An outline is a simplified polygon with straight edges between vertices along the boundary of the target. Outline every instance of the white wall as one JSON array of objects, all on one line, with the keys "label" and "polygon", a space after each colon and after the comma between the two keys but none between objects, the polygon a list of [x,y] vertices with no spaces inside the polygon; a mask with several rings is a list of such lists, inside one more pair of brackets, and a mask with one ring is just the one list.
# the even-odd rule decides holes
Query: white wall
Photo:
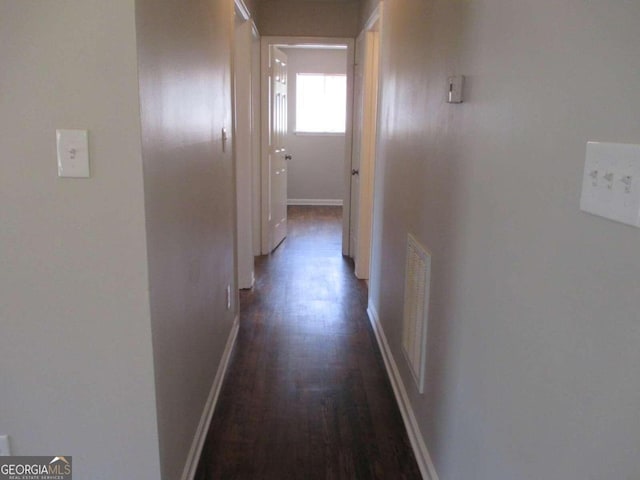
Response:
[{"label": "white wall", "polygon": [[[0,434],[10,434],[14,455],[73,455],[74,478],[109,479],[117,478],[158,479],[160,475],[148,295],[136,53],[133,1],[68,0],[53,2],[30,2],[4,0],[0,2],[0,157]],[[91,179],[57,178],[55,135],[56,128],[82,128],[90,131]]]},{"label": "white wall", "polygon": [[179,479],[207,402],[237,310],[234,294],[231,311],[226,309],[226,287],[236,290],[234,266],[234,184],[231,140],[223,154],[222,127],[231,133],[231,76],[232,2],[200,0],[138,0],[136,11],[140,76],[141,115],[150,291],[159,432],[163,479],[170,480]]},{"label": "white wall", "polygon": [[[579,199],[587,140],[640,143],[640,5],[636,2],[531,1],[477,0],[472,2],[385,0],[382,39],[382,88],[371,288],[371,304],[378,312],[421,429],[441,480],[640,479],[640,415],[640,316],[640,257],[638,253],[640,230],[580,212]],[[400,350],[405,244],[409,231],[434,252],[426,386],[424,396],[417,392]],[[466,98],[462,105],[445,104],[447,75],[467,75]]]},{"label": "white wall", "polygon": [[345,135],[308,135],[295,133],[296,105],[296,73],[346,74],[347,50],[321,49],[283,48],[288,57],[289,92],[288,111],[289,129],[287,139],[287,147],[293,158],[288,165],[288,197],[290,201],[301,200],[316,200],[332,202],[339,202],[343,200],[344,192]]}]

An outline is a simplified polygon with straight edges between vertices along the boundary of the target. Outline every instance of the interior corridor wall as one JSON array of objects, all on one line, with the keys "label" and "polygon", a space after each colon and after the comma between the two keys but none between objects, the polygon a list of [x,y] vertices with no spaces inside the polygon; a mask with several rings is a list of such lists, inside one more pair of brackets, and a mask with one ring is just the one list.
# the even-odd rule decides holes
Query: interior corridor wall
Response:
[{"label": "interior corridor wall", "polygon": [[[134,6],[134,1],[67,0],[63,2],[0,0],[0,250],[0,434],[9,434],[13,455],[72,455],[74,479],[159,479],[160,475],[148,289]],[[88,129],[91,178],[57,178],[56,129]]]},{"label": "interior corridor wall", "polygon": [[[370,303],[379,316],[421,430],[441,480],[640,479],[640,415],[640,359],[639,230],[580,212],[579,202],[587,140],[640,144],[640,3],[620,2],[474,0],[470,2],[442,0],[389,0],[384,2],[379,153],[377,168]],[[432,283],[424,395],[418,393],[404,359],[401,344],[405,251],[408,232],[432,251]],[[445,104],[448,75],[466,75],[464,104]]]},{"label": "interior corridor wall", "polygon": [[163,479],[172,480],[180,478],[212,387],[238,309],[233,294],[231,308],[227,310],[227,289],[236,292],[234,265],[235,198],[231,139],[223,145],[222,130],[232,133],[231,96],[231,51],[233,3],[225,0],[137,0],[136,8],[141,116],[150,295],[159,437]]}]

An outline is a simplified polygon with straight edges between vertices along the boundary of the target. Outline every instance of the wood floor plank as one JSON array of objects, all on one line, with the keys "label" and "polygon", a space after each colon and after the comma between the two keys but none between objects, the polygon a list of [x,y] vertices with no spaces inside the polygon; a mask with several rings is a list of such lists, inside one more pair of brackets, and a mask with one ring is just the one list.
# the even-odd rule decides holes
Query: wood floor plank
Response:
[{"label": "wood floor plank", "polygon": [[365,283],[353,277],[353,263],[341,256],[341,207],[289,207],[289,235],[271,255],[256,258],[256,282],[253,290],[241,292],[241,314],[238,338],[202,453],[195,480],[232,479],[323,479],[417,479],[421,478],[366,312],[367,295]]}]

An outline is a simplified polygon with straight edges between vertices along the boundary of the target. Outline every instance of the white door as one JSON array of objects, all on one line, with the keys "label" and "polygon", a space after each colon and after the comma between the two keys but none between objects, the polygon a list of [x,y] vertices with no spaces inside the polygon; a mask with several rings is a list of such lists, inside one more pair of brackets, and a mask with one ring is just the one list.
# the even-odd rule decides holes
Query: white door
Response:
[{"label": "white door", "polygon": [[289,157],[285,147],[287,131],[287,89],[288,85],[287,70],[287,55],[275,46],[270,46],[269,53],[269,138],[268,151],[270,202],[269,221],[270,236],[269,249],[273,250],[283,241],[287,234],[287,161]]}]

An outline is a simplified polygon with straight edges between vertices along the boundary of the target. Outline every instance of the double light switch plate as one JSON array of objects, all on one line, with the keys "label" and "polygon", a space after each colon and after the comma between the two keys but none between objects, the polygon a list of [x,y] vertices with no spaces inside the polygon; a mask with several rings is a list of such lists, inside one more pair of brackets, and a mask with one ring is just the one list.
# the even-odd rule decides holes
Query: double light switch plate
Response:
[{"label": "double light switch plate", "polygon": [[594,142],[588,142],[587,147],[581,199],[580,206],[583,211],[636,227],[640,227],[640,145]]}]

